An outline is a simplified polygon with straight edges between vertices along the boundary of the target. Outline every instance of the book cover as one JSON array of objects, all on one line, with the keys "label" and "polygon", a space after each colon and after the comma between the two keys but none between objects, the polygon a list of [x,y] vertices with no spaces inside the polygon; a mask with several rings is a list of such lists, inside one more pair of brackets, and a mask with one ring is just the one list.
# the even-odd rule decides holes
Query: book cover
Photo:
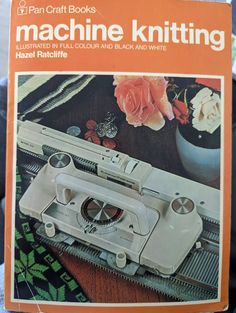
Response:
[{"label": "book cover", "polygon": [[212,3],[176,0],[106,2],[93,0],[81,1],[52,1],[13,0],[11,10],[7,167],[7,183],[5,245],[5,305],[8,310],[34,312],[131,312],[197,312],[226,310],[228,301],[228,286],[230,230],[231,166],[231,88],[232,70],[231,5],[224,3]]},{"label": "book cover", "polygon": [[232,34],[232,65],[233,79],[235,79],[236,77],[236,40],[235,42],[236,38],[235,34]]}]

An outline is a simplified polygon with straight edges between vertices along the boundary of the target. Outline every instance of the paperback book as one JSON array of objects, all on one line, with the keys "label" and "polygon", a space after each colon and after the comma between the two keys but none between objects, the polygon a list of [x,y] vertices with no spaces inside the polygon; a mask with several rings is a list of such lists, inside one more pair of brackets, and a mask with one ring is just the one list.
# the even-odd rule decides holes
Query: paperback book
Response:
[{"label": "paperback book", "polygon": [[110,2],[91,0],[73,1],[60,0],[55,3],[50,1],[12,0],[11,11],[8,122],[5,269],[5,305],[8,310],[24,312],[118,312],[200,312],[226,310],[228,303],[228,287],[230,232],[231,166],[231,91],[232,69],[231,5],[224,3],[217,3],[175,0],[125,1]]}]

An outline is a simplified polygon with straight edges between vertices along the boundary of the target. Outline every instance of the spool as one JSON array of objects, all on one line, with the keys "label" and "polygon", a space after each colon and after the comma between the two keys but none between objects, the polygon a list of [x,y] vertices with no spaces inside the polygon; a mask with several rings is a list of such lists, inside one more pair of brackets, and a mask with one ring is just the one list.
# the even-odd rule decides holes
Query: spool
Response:
[{"label": "spool", "polygon": [[54,224],[52,222],[48,222],[46,223],[45,224],[45,232],[47,236],[51,238],[54,237],[56,232]]},{"label": "spool", "polygon": [[117,267],[122,268],[124,268],[126,265],[126,256],[125,252],[118,252],[116,255],[116,263]]}]

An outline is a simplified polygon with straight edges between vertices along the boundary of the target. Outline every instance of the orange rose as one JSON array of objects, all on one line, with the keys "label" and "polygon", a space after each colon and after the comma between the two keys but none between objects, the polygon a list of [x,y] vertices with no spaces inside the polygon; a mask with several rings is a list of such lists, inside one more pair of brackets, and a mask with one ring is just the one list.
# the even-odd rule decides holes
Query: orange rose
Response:
[{"label": "orange rose", "polygon": [[163,77],[133,76],[114,76],[114,85],[116,85],[115,92],[115,96],[120,109],[126,114],[126,119],[129,124],[136,126],[144,125],[156,130],[158,130],[166,124],[163,116],[167,116],[170,120],[174,118],[174,116],[171,105],[168,100],[166,93],[167,81]]}]

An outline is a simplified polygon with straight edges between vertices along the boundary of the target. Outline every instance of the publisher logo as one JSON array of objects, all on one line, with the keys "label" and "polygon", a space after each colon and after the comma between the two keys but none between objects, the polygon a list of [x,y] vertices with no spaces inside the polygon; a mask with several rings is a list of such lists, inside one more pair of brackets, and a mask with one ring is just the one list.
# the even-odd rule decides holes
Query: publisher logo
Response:
[{"label": "publisher logo", "polygon": [[19,7],[17,9],[17,15],[26,15],[28,12],[28,7],[26,6],[26,2],[23,0],[21,0],[19,3]]}]

